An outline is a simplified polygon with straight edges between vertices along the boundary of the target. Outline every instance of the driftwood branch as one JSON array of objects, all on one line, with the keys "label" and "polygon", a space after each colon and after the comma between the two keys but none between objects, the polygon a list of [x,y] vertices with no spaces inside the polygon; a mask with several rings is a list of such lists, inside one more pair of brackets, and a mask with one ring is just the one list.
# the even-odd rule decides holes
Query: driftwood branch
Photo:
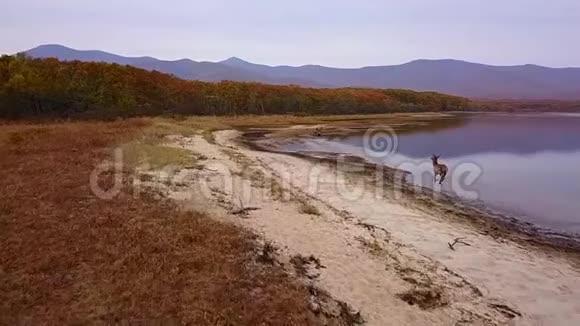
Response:
[{"label": "driftwood branch", "polygon": [[448,243],[448,245],[451,250],[455,250],[454,246],[459,243],[460,244],[462,244],[466,246],[470,246],[472,245],[464,241],[465,238],[463,237],[459,237],[454,240],[453,243]]},{"label": "driftwood branch", "polygon": [[258,207],[246,207],[230,212],[234,215],[238,215],[247,214],[247,212],[261,209]]},{"label": "driftwood branch", "polygon": [[236,215],[247,216],[248,212],[260,209],[259,207],[245,207],[242,201],[240,199],[239,201],[240,205],[239,206],[240,208],[236,210],[231,211],[231,214]]}]

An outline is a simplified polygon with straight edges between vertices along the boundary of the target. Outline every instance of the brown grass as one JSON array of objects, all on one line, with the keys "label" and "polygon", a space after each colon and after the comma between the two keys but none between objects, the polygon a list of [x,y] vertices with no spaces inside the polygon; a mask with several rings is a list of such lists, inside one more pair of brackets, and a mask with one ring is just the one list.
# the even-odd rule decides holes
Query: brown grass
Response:
[{"label": "brown grass", "polygon": [[[93,195],[89,187],[89,175],[94,166],[111,155],[110,146],[127,142],[149,124],[144,119],[120,122],[98,123],[91,122],[44,125],[0,125],[0,263],[0,324],[68,324],[121,323],[217,325],[290,325],[319,324],[308,308],[309,293],[303,284],[291,278],[276,265],[259,263],[257,259],[255,236],[232,225],[220,223],[200,213],[179,211],[172,203],[144,194],[135,197],[131,192],[128,170],[124,174],[124,187],[119,195],[110,200],[99,199]],[[110,186],[113,178],[103,178],[101,185]]]},{"label": "brown grass", "polygon": [[293,115],[250,115],[228,116],[191,116],[181,119],[159,118],[152,118],[153,124],[146,132],[150,134],[153,133],[160,137],[165,135],[174,134],[179,134],[187,136],[197,133],[205,137],[208,142],[215,143],[212,132],[217,130],[230,129],[243,129],[253,127],[263,128],[268,127],[285,127],[299,124],[304,125],[331,124],[334,126],[346,126],[350,127],[357,126],[368,127],[369,123],[384,123],[395,126],[408,123],[417,123],[418,118],[421,121],[440,118],[448,115],[444,113],[383,113],[385,114],[331,115],[299,116]]},{"label": "brown grass", "polygon": [[166,146],[159,144],[149,144],[138,141],[133,141],[122,145],[123,156],[124,162],[131,166],[145,166],[151,169],[158,169],[169,165],[176,166],[187,166],[192,165],[198,160],[191,153],[190,151],[184,149]]},{"label": "brown grass", "polygon": [[385,250],[381,244],[375,239],[369,240],[371,239],[366,239],[362,237],[357,237],[356,239],[372,254],[376,256],[381,256],[385,254]]},{"label": "brown grass", "polygon": [[421,309],[426,310],[432,309],[437,307],[446,306],[448,303],[443,294],[443,290],[436,288],[421,288],[417,287],[408,291],[398,294],[398,297],[402,300],[406,302],[410,305],[418,305]]},{"label": "brown grass", "polygon": [[302,213],[310,215],[314,215],[318,216],[322,214],[321,213],[318,209],[318,208],[313,205],[306,200],[301,200],[299,206],[299,211]]}]

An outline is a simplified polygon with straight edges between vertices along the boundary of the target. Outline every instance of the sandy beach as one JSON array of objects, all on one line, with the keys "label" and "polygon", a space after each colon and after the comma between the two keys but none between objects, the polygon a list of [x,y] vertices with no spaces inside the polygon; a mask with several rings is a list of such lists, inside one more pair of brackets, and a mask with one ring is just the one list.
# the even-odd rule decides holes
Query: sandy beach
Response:
[{"label": "sandy beach", "polygon": [[[580,322],[580,275],[574,250],[564,246],[549,246],[529,240],[529,236],[498,230],[497,226],[460,218],[450,206],[431,207],[424,202],[450,200],[434,198],[410,200],[408,196],[398,196],[396,191],[378,191],[372,175],[341,168],[326,161],[256,149],[241,140],[242,132],[233,130],[214,131],[211,137],[201,135],[168,137],[171,145],[205,155],[196,165],[175,171],[145,172],[155,177],[147,182],[188,209],[211,212],[213,216],[248,228],[259,234],[275,254],[276,263],[285,266],[289,272],[297,274],[314,289],[327,292],[332,298],[347,303],[369,325],[570,325]],[[325,312],[324,304],[313,295],[311,309],[316,312]]]}]

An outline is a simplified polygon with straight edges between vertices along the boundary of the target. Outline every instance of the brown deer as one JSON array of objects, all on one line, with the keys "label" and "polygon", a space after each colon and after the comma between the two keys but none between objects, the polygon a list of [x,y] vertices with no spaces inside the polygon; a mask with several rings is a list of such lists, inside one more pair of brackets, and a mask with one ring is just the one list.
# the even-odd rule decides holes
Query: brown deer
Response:
[{"label": "brown deer", "polygon": [[440,164],[439,165],[438,160],[440,156],[434,154],[431,158],[433,165],[434,178],[434,182],[438,181],[437,180],[437,176],[440,175],[439,184],[442,184],[448,171],[448,167],[444,164]]},{"label": "brown deer", "polygon": [[319,137],[322,135],[322,127],[317,127],[314,131],[314,136]]}]

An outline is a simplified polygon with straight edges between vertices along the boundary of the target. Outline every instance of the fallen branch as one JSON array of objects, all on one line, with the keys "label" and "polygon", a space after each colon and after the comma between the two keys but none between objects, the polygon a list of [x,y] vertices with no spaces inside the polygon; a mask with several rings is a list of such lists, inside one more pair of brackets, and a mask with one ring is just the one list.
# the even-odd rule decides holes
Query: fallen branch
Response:
[{"label": "fallen branch", "polygon": [[257,207],[245,207],[243,203],[240,198],[239,202],[240,202],[239,208],[240,206],[240,209],[235,210],[231,212],[234,215],[239,215],[246,216],[249,211],[257,210],[261,208]]},{"label": "fallen branch", "polygon": [[454,239],[453,243],[448,243],[448,245],[451,250],[455,250],[454,246],[459,243],[467,246],[471,246],[472,245],[462,240],[466,238],[461,237]]},{"label": "fallen branch", "polygon": [[242,214],[246,215],[245,214],[250,211],[258,210],[261,208],[257,207],[245,207],[247,208],[243,208],[230,212],[234,215],[238,215]]}]

